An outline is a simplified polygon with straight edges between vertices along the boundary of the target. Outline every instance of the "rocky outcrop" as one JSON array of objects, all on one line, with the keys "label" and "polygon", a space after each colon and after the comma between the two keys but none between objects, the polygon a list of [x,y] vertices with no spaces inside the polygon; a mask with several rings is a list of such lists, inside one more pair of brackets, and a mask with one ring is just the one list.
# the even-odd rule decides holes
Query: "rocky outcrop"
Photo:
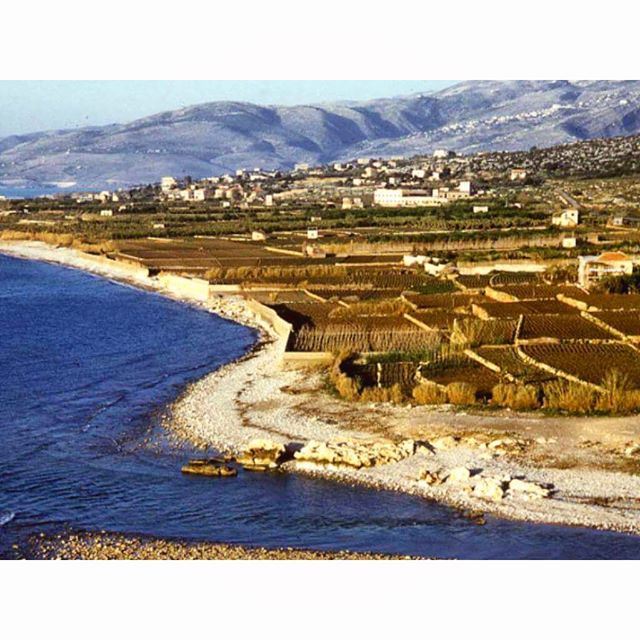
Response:
[{"label": "rocky outcrop", "polygon": [[397,443],[386,440],[341,440],[343,441],[326,442],[310,441],[299,451],[294,454],[294,458],[300,462],[324,465],[346,466],[356,468],[370,467],[397,462],[415,453],[417,444],[412,440],[407,440]]},{"label": "rocky outcrop", "polygon": [[243,448],[240,454],[235,460],[242,465],[244,469],[256,471],[264,471],[278,468],[287,457],[287,449],[285,445],[264,439],[255,439]]},{"label": "rocky outcrop", "polygon": [[237,470],[225,464],[223,460],[215,459],[196,459],[188,461],[181,469],[182,473],[186,474],[199,475],[214,477],[232,477],[237,475]]}]

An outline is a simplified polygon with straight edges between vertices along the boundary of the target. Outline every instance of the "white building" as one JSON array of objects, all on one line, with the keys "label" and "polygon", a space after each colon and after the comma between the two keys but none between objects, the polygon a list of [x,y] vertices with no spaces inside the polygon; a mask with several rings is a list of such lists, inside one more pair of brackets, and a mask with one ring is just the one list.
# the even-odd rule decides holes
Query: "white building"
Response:
[{"label": "white building", "polygon": [[578,281],[581,286],[588,288],[603,278],[611,276],[626,275],[633,273],[634,262],[628,255],[621,252],[607,252],[597,256],[579,256],[578,261]]},{"label": "white building", "polygon": [[489,211],[489,207],[485,205],[474,205],[473,208],[473,213],[486,213]]},{"label": "white building", "polygon": [[552,225],[556,226],[565,227],[576,227],[579,223],[579,211],[576,209],[567,209],[558,214],[553,214],[552,219]]},{"label": "white building", "polygon": [[458,191],[465,194],[470,195],[472,190],[472,186],[470,181],[461,181],[459,184]]},{"label": "white building", "polygon": [[317,240],[319,237],[319,233],[317,228],[308,228],[307,231],[307,239],[312,240]]},{"label": "white building", "polygon": [[433,158],[440,159],[445,159],[449,157],[449,153],[450,152],[445,149],[438,149],[433,152]]},{"label": "white building", "polygon": [[566,237],[562,239],[562,248],[568,249],[572,249],[576,247],[576,238],[574,237]]},{"label": "white building", "polygon": [[166,192],[176,187],[177,183],[173,177],[169,176],[161,177],[161,191]]},{"label": "white building", "polygon": [[373,199],[374,205],[385,207],[407,207],[430,206],[441,203],[439,198],[431,193],[416,190],[410,191],[399,189],[375,189]]},{"label": "white building", "polygon": [[510,173],[510,179],[511,181],[522,180],[526,179],[527,175],[527,171],[525,169],[521,168],[513,168]]}]

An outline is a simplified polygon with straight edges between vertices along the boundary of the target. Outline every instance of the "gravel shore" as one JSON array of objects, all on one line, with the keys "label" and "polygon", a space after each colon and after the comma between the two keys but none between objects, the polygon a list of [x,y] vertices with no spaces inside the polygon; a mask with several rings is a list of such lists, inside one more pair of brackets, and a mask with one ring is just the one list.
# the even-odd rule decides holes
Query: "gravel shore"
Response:
[{"label": "gravel shore", "polygon": [[[165,426],[177,437],[200,446],[236,453],[253,438],[265,438],[282,444],[379,437],[433,442],[444,436],[452,437],[447,447],[421,447],[419,453],[395,463],[361,469],[304,464],[294,461],[286,463],[283,469],[339,481],[414,494],[462,509],[484,512],[511,519],[591,527],[640,534],[640,446],[634,455],[624,453],[640,442],[640,422],[637,418],[549,418],[537,415],[503,412],[476,414],[456,411],[452,408],[437,408],[346,403],[327,394],[321,373],[281,370],[278,365],[282,346],[278,338],[247,309],[241,296],[224,296],[199,304],[211,311],[259,329],[260,339],[251,353],[190,385],[171,409]],[[418,479],[427,471],[437,475],[465,466],[478,479],[518,478],[552,487],[550,498],[537,499],[508,492],[498,502],[475,495],[470,484],[445,483],[429,486]],[[39,243],[0,243],[0,250],[27,258],[51,261],[84,269],[81,253],[70,249],[58,249]],[[501,438],[516,438],[518,445],[492,448],[491,442]],[[130,283],[165,293],[153,280]],[[103,273],[105,277],[120,279],[117,274]]]},{"label": "gravel shore", "polygon": [[419,559],[406,556],[396,556],[368,553],[359,553],[347,551],[329,552],[289,548],[270,549],[259,547],[247,547],[238,545],[207,543],[192,543],[173,540],[141,537],[107,533],[68,533],[50,537],[41,537],[32,541],[27,555],[36,559],[57,560],[366,560]]}]

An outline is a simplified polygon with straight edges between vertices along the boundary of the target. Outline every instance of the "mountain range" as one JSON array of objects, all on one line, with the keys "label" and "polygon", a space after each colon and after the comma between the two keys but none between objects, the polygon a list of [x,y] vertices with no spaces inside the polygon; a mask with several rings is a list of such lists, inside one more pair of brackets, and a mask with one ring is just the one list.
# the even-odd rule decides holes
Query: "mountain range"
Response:
[{"label": "mountain range", "polygon": [[431,153],[439,147],[462,152],[527,149],[533,146],[549,146],[587,139],[640,133],[640,81],[559,81],[469,81],[435,92],[357,102],[342,102],[295,106],[264,106],[243,102],[213,102],[152,115],[128,123],[17,135],[0,139],[0,185],[12,187],[48,185],[78,189],[115,188],[158,181],[162,175],[206,177],[245,168],[287,169],[302,161],[314,165],[360,157],[408,156]]}]

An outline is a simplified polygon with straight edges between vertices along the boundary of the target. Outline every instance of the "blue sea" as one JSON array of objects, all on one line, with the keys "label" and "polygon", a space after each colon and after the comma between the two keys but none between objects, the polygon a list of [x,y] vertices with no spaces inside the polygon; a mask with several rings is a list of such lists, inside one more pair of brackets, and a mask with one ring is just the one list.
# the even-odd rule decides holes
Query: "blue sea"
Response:
[{"label": "blue sea", "polygon": [[0,256],[0,558],[12,558],[23,552],[31,536],[70,530],[122,532],[201,541],[228,542],[271,547],[288,546],[332,550],[343,549],[458,558],[640,558],[640,537],[583,529],[512,522],[489,518],[485,526],[478,526],[454,510],[415,497],[348,486],[293,475],[242,473],[230,480],[183,476],[179,467],[195,452],[171,446],[160,424],[164,408],[181,393],[185,385],[245,353],[257,339],[252,330],[190,306],[68,268]]}]

